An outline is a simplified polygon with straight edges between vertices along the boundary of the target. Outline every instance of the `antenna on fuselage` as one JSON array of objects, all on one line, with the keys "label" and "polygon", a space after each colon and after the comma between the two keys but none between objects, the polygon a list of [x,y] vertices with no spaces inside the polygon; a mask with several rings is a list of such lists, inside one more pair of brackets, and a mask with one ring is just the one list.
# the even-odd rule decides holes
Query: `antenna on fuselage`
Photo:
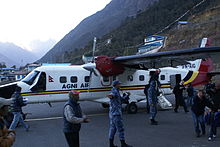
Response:
[{"label": "antenna on fuselage", "polygon": [[96,41],[96,37],[94,37],[93,44],[93,48],[92,59],[92,63],[94,63],[95,57],[96,42],[97,40]]}]

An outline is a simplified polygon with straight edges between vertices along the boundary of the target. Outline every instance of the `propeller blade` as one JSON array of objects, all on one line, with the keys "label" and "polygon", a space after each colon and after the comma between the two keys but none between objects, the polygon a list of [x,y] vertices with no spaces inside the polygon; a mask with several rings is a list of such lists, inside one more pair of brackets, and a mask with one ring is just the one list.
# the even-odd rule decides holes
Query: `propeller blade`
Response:
[{"label": "propeller blade", "polygon": [[94,37],[93,48],[92,61],[93,64],[95,59],[95,55],[96,43],[96,37]]}]

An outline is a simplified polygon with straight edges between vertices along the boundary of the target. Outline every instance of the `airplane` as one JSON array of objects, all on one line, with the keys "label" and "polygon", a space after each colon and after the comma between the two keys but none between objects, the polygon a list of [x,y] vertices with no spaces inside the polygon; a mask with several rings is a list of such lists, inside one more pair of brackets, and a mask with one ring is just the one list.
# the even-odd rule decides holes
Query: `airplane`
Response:
[{"label": "airplane", "polygon": [[[106,96],[110,92],[113,80],[120,80],[122,83],[121,91],[125,92],[130,92],[129,101],[127,108],[128,113],[137,113],[137,107],[136,103],[146,100],[143,90],[146,84],[148,84],[149,78],[149,73],[151,70],[160,69],[160,75],[159,79],[161,83],[161,88],[164,94],[168,94],[172,93],[172,85],[174,85],[178,76],[184,81],[184,84],[191,83],[195,86],[202,84],[206,84],[214,74],[212,61],[219,64],[219,59],[220,47],[209,47],[207,48],[181,49],[181,50],[161,52],[137,55],[113,57],[101,56],[96,57],[93,62],[81,65],[59,66],[42,66],[35,69],[30,73],[21,81],[0,86],[0,97],[6,98],[10,98],[16,85],[20,86],[22,89],[21,93],[23,97],[28,99],[28,104],[41,103],[63,102],[68,100],[68,92],[73,89],[80,91],[80,101],[89,101],[101,103],[103,107],[107,107],[109,100]],[[165,102],[169,103],[165,99]]]}]

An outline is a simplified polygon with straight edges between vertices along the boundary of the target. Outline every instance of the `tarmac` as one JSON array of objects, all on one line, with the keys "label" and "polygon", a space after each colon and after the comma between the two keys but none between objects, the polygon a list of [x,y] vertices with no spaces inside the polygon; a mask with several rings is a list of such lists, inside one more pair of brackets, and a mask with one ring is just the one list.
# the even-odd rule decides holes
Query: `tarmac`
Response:
[{"label": "tarmac", "polygon": [[[214,141],[208,142],[208,126],[207,129],[207,134],[198,138],[195,135],[191,112],[185,113],[181,107],[178,114],[173,111],[174,110],[159,111],[157,117],[159,125],[155,126],[150,125],[149,121],[149,117],[145,109],[145,104],[138,104],[139,109],[137,114],[127,114],[126,111],[123,115],[126,139],[126,142],[134,147],[220,147],[220,133]],[[16,140],[13,147],[68,147],[64,135],[62,131],[63,125],[63,121],[62,117],[63,113],[63,108],[64,102],[60,103],[54,103],[50,108],[48,104],[34,104],[24,107],[23,111],[26,113],[32,113],[27,116],[26,123],[31,126],[29,132],[26,132],[24,128],[20,125],[16,130]],[[81,106],[85,114],[87,114],[92,121],[89,123],[83,124],[80,133],[80,147],[108,147],[108,132],[109,126],[108,109],[102,108],[100,104],[89,102],[81,102]],[[116,134],[115,139],[115,143],[120,147],[120,142],[118,138],[118,134]]]}]

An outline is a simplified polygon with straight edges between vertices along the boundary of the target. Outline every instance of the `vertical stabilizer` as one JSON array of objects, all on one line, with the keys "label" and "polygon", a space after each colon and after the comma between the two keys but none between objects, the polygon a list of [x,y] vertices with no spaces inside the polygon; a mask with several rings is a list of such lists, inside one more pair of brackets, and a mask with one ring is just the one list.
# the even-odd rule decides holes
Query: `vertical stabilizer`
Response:
[{"label": "vertical stabilizer", "polygon": [[201,48],[210,47],[211,45],[211,39],[209,38],[203,38],[200,43],[199,47]]}]

